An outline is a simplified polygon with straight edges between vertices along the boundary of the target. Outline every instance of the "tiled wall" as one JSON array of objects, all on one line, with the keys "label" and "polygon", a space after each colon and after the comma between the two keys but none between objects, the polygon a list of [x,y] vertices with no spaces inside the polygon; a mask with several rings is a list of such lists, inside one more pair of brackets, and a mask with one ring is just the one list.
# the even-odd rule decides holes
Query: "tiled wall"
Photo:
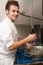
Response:
[{"label": "tiled wall", "polygon": [[24,38],[25,37],[30,34],[31,26],[25,25],[16,25],[16,26],[18,33],[19,36]]}]

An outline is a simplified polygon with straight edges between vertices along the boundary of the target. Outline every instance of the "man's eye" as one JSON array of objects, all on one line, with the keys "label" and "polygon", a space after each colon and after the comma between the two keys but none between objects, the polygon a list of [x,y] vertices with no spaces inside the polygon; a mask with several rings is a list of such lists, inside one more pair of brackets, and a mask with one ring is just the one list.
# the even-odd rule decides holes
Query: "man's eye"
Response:
[{"label": "man's eye", "polygon": [[12,12],[16,12],[19,13],[19,11],[12,10],[14,11]]},{"label": "man's eye", "polygon": [[19,13],[19,11],[16,12]]}]

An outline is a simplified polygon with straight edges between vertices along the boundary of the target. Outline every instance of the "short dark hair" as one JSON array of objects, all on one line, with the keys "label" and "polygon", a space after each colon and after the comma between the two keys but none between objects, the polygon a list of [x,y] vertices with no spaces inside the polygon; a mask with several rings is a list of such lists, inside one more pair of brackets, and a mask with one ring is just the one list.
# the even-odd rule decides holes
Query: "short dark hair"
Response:
[{"label": "short dark hair", "polygon": [[6,3],[5,10],[9,10],[11,5],[13,5],[18,6],[19,9],[19,4],[17,1],[9,1]]}]

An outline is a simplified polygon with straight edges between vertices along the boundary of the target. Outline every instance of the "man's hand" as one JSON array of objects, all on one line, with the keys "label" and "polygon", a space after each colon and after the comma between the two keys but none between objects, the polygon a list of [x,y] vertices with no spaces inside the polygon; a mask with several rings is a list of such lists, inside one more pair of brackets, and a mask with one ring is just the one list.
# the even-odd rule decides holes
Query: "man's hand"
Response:
[{"label": "man's hand", "polygon": [[27,42],[35,41],[37,38],[37,37],[36,33],[32,34],[29,34],[27,37]]},{"label": "man's hand", "polygon": [[29,43],[26,43],[26,48],[29,49],[33,48],[33,45]]}]

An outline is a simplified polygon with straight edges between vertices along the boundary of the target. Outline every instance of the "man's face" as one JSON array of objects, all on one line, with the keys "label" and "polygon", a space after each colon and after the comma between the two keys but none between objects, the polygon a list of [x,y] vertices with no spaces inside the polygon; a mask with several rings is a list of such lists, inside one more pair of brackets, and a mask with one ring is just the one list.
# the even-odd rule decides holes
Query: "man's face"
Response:
[{"label": "man's face", "polygon": [[9,10],[7,10],[7,14],[9,18],[13,21],[15,21],[17,18],[19,14],[19,10],[18,6],[11,5]]}]

